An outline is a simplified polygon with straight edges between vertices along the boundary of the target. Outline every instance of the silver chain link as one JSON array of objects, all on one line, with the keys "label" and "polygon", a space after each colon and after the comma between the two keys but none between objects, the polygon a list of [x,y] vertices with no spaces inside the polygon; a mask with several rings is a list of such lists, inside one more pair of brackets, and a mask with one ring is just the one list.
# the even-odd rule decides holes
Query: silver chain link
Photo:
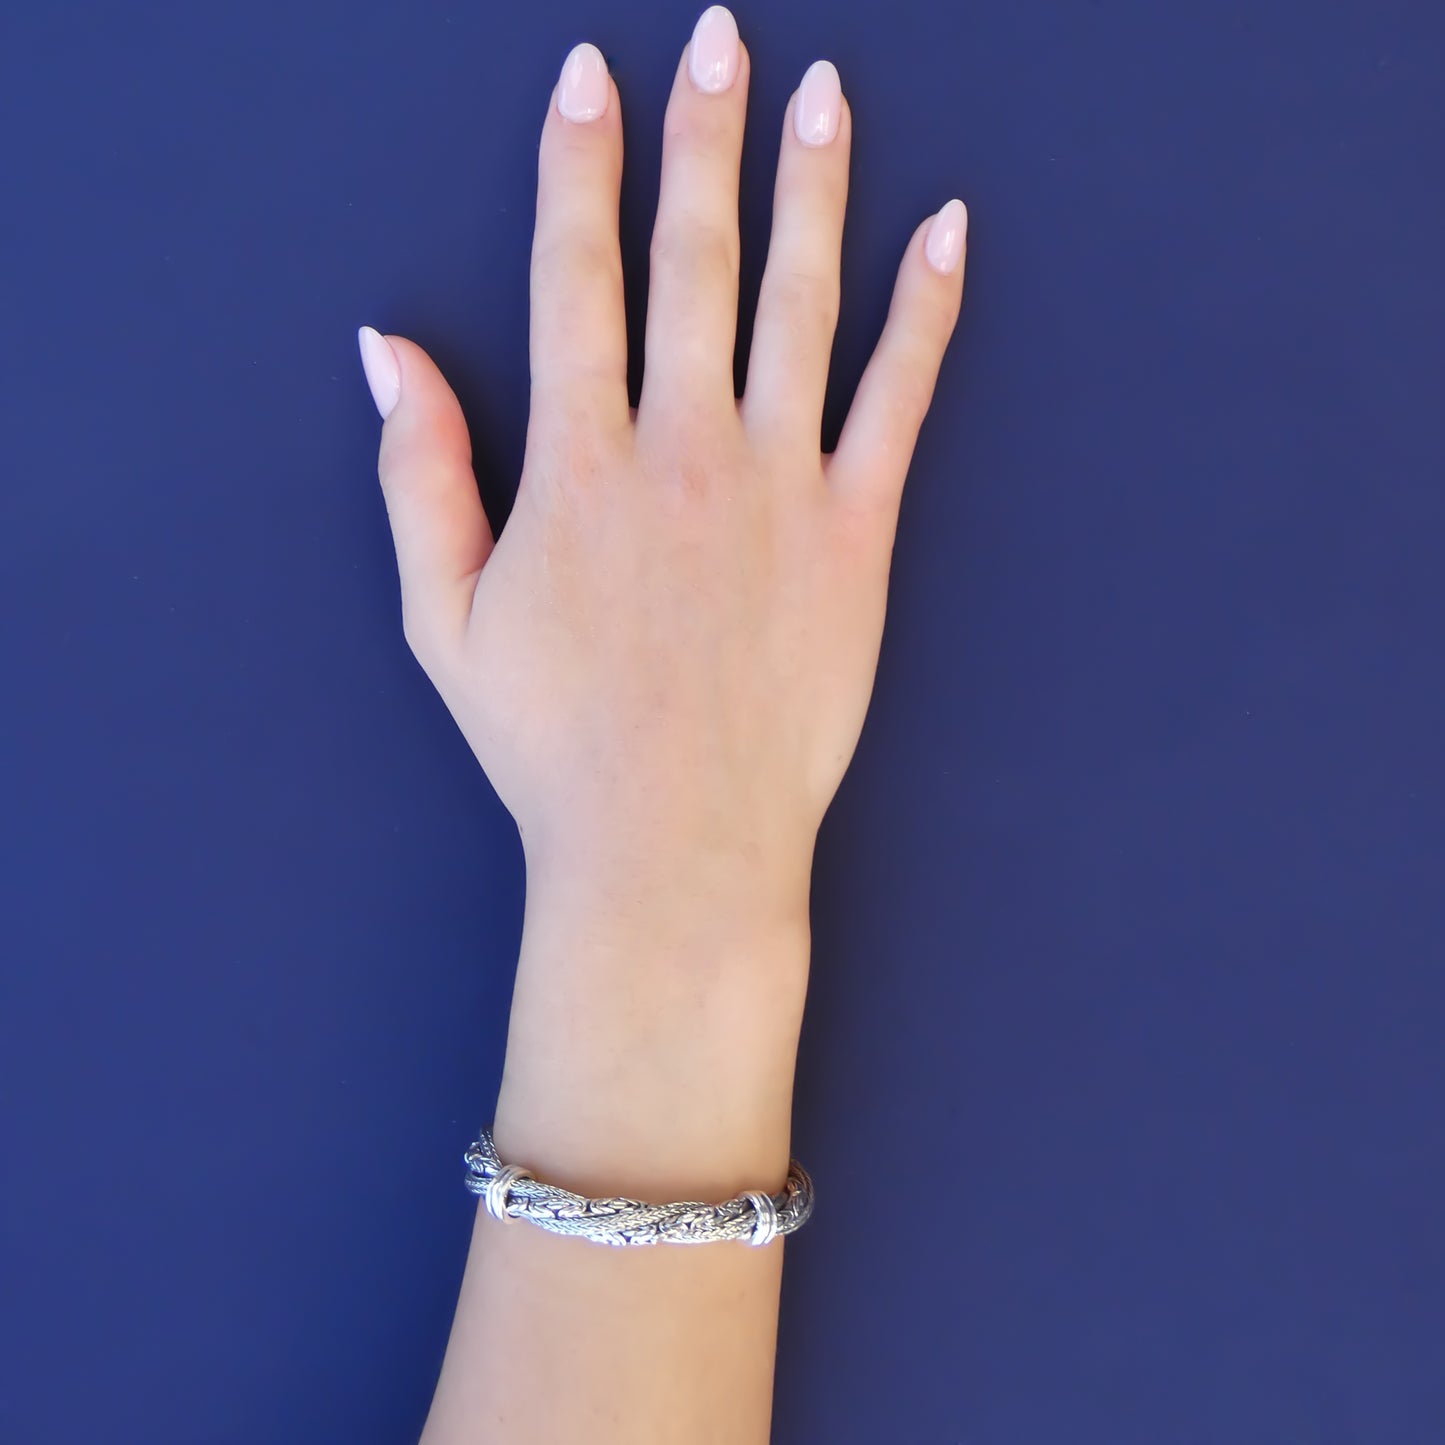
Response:
[{"label": "silver chain link", "polygon": [[483,1198],[489,1212],[498,1219],[524,1219],[554,1234],[575,1236],[615,1246],[637,1246],[664,1243],[697,1244],[739,1239],[760,1247],[799,1228],[813,1212],[814,1194],[811,1178],[796,1160],[791,1161],[784,1189],[776,1195],[751,1192],[717,1205],[697,1202],[650,1204],[624,1197],[590,1198],[535,1180],[526,1169],[501,1163],[489,1130],[484,1129],[465,1153],[467,1190]]}]

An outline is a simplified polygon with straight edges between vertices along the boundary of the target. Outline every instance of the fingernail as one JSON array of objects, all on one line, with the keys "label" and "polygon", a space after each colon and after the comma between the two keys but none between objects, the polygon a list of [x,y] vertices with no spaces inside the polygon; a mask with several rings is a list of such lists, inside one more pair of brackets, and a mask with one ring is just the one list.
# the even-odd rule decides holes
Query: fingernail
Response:
[{"label": "fingernail", "polygon": [[689,52],[689,73],[694,86],[702,92],[712,94],[721,93],[729,88],[738,74],[740,58],[739,36],[735,18],[725,6],[713,5],[701,14],[695,26]]},{"label": "fingernail", "polygon": [[401,388],[401,372],[398,357],[390,344],[380,333],[370,326],[361,326],[358,332],[358,341],[364,373],[374,401],[383,420],[387,418],[398,402]]},{"label": "fingernail", "polygon": [[560,114],[569,121],[583,123],[592,121],[602,116],[607,108],[610,90],[606,61],[597,46],[583,42],[572,49],[563,65],[557,91],[557,103]]},{"label": "fingernail", "polygon": [[836,68],[829,60],[814,61],[805,73],[799,89],[794,120],[797,137],[804,144],[815,147],[829,144],[836,136],[840,120],[842,99],[840,79]]},{"label": "fingernail", "polygon": [[955,270],[963,254],[967,225],[967,212],[964,203],[958,199],[952,199],[933,217],[925,238],[925,254],[930,265],[941,274],[948,274]]}]

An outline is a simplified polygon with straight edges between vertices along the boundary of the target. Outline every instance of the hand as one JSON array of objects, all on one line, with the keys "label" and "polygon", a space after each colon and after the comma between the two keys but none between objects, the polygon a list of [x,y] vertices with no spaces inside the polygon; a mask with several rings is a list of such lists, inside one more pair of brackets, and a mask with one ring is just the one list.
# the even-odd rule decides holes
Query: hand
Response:
[{"label": "hand", "polygon": [[[820,454],[821,415],[835,322],[852,119],[831,63],[811,66],[784,116],[770,245],[742,399],[733,385],[739,249],[737,192],[750,62],[726,9],[706,12],[678,70],[667,112],[661,190],[652,244],[644,384],[635,414],[629,411],[618,213],[622,150],[620,100],[598,49],[582,44],[568,57],[543,126],[531,284],[532,409],[516,506],[495,544],[478,500],[465,421],[454,395],[420,346],[363,329],[362,356],[385,424],[378,464],[398,555],[406,636],[521,830],[528,868],[528,928],[545,912],[549,955],[608,947],[613,964],[545,964],[545,983],[532,979],[525,946],[507,1070],[513,1078],[520,1012],[534,1049],[582,1026],[561,1016],[602,974],[634,1028],[642,998],[695,998],[698,977],[739,980],[736,1008],[722,1001],[729,984],[708,985],[709,1016],[728,1020],[717,1051],[746,1057],[747,999],[782,1010],[781,1049],[794,1039],[806,966],[806,900],[815,832],[854,750],[873,683],[900,490],[961,299],[966,213],[956,200],[919,226],[906,247],[887,324],[832,456]],[[752,962],[785,936],[788,963]],[[718,954],[701,968],[675,959],[702,947]],[[689,1034],[688,1060],[710,1051]]]},{"label": "hand", "polygon": [[[494,1135],[503,1158],[581,1193],[718,1200],[783,1183],[789,1152],[792,1076],[808,966],[808,883],[815,833],[855,746],[873,682],[900,487],[961,298],[965,213],[957,201],[917,228],[906,250],[889,319],[833,456],[819,454],[820,423],[838,296],[851,118],[831,64],[810,68],[784,118],[770,248],[742,400],[732,387],[738,264],[737,190],[749,64],[730,13],[715,6],[700,18],[669,100],[639,408],[630,413],[617,218],[622,151],[619,96],[595,47],[579,45],[566,62],[543,128],[532,272],[532,413],[516,506],[495,545],[477,497],[465,424],[454,395],[416,344],[363,329],[362,356],[384,423],[379,468],[397,549],[406,636],[520,827],[527,863],[527,912]],[[616,1252],[500,1223],[479,1211],[448,1352],[424,1438],[431,1445],[502,1437],[522,1419],[535,1439],[761,1441],[767,1437],[782,1248],[730,1246]]]}]

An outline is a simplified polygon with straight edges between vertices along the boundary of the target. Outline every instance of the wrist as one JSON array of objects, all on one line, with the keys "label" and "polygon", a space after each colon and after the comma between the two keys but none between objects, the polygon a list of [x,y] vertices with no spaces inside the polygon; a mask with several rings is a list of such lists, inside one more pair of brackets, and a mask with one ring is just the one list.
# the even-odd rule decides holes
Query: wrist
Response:
[{"label": "wrist", "polygon": [[733,932],[748,938],[794,929],[807,915],[816,828],[770,826],[736,817],[680,808],[666,814],[631,806],[579,811],[563,828],[535,826],[523,832],[527,885],[528,920],[584,929],[635,948],[640,940],[663,939],[678,947],[691,947]]},{"label": "wrist", "polygon": [[504,1158],[581,1193],[629,1193],[644,1198],[723,1198],[747,1188],[780,1187],[788,1164],[793,1074],[807,978],[810,939],[805,867],[793,892],[776,875],[750,889],[733,870],[690,872],[672,862],[657,866],[674,884],[655,892],[656,878],[636,871],[627,882],[591,870],[569,873],[529,860],[527,909],[495,1133]]}]

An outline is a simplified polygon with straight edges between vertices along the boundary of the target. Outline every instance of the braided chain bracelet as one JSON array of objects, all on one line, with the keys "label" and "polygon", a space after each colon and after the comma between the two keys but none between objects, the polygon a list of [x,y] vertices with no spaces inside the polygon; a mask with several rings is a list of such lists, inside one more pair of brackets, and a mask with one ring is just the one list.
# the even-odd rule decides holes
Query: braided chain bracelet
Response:
[{"label": "braided chain bracelet", "polygon": [[748,1192],[718,1205],[695,1202],[650,1204],[628,1198],[588,1198],[535,1180],[526,1169],[502,1163],[489,1130],[483,1130],[465,1153],[467,1189],[484,1200],[489,1213],[498,1220],[524,1219],[554,1234],[575,1236],[615,1246],[637,1246],[661,1243],[697,1244],[739,1239],[760,1247],[799,1228],[810,1217],[814,1202],[813,1184],[807,1172],[794,1159],[781,1193]]}]

